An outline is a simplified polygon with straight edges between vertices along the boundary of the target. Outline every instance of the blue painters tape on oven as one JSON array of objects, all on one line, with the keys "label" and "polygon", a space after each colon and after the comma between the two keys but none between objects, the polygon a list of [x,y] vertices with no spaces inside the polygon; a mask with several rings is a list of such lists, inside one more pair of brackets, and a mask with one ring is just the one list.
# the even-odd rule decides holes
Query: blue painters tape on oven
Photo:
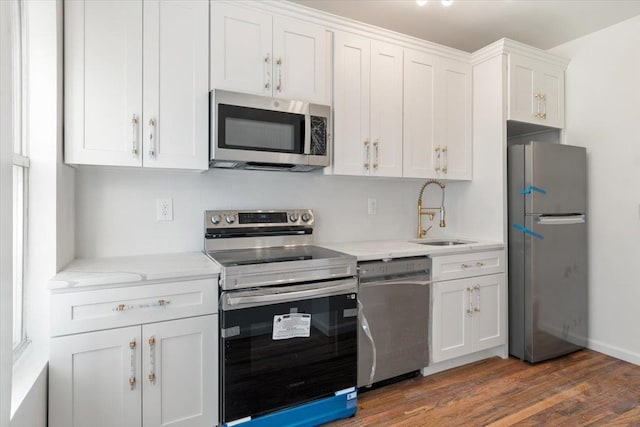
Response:
[{"label": "blue painters tape on oven", "polygon": [[542,194],[546,194],[548,192],[547,191],[541,188],[534,186],[530,186],[525,189],[520,191],[520,194],[525,195],[531,194],[533,190],[534,191]]},{"label": "blue painters tape on oven", "polygon": [[512,224],[515,229],[520,231],[526,234],[530,235],[539,239],[544,239],[544,236],[518,224]]},{"label": "blue painters tape on oven", "polygon": [[357,408],[357,392],[354,387],[353,391],[325,398],[256,418],[247,418],[246,421],[240,420],[234,422],[223,424],[224,427],[230,426],[249,427],[310,427],[353,416],[356,412]]}]

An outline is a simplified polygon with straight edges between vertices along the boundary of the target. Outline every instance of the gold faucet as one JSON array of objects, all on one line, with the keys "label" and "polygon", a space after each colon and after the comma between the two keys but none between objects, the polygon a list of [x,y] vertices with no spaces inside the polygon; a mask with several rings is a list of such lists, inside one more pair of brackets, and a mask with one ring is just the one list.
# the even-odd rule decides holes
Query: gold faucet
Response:
[{"label": "gold faucet", "polygon": [[[444,205],[445,191],[445,184],[437,180],[428,180],[422,187],[420,191],[417,204],[418,210],[418,238],[426,237],[427,232],[433,227],[431,226],[425,230],[422,227],[422,215],[428,215],[431,222],[439,209],[440,217],[439,227],[446,227],[445,218],[445,209]],[[429,207],[423,208],[422,203],[422,199],[425,188],[431,184],[438,184],[442,191],[441,205],[439,208],[435,207]]]}]

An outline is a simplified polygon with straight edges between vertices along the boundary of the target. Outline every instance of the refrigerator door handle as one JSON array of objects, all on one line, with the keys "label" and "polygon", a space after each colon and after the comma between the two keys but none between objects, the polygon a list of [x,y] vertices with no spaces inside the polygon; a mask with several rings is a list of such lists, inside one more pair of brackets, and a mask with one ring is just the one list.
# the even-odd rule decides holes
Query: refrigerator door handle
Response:
[{"label": "refrigerator door handle", "polygon": [[581,214],[580,215],[560,216],[541,216],[536,218],[536,222],[541,225],[559,225],[578,224],[582,224],[586,222],[585,215]]}]

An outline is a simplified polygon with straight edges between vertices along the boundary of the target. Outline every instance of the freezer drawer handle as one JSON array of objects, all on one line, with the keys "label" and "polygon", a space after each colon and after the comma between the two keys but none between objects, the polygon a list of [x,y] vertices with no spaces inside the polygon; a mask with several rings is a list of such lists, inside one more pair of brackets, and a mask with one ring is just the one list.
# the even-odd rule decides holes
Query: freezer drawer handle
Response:
[{"label": "freezer drawer handle", "polygon": [[573,215],[571,216],[566,216],[540,217],[536,218],[536,223],[543,225],[556,225],[577,224],[581,224],[585,223],[585,215]]},{"label": "freezer drawer handle", "polygon": [[544,239],[544,236],[518,224],[513,224],[513,227],[517,230],[536,238],[540,239]]},{"label": "freezer drawer handle", "polygon": [[534,186],[530,186],[520,191],[520,194],[525,195],[531,194],[533,190],[541,194],[545,194],[548,192],[547,191],[541,188]]}]

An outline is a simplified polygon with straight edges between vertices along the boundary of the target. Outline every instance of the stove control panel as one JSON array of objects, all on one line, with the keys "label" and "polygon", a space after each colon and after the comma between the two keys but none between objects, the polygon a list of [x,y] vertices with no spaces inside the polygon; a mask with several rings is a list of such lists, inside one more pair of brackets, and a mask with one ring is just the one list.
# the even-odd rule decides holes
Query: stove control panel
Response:
[{"label": "stove control panel", "polygon": [[205,211],[205,229],[242,228],[267,228],[272,227],[295,226],[312,227],[314,223],[314,217],[313,210],[307,210],[251,210],[243,211],[225,210]]}]

